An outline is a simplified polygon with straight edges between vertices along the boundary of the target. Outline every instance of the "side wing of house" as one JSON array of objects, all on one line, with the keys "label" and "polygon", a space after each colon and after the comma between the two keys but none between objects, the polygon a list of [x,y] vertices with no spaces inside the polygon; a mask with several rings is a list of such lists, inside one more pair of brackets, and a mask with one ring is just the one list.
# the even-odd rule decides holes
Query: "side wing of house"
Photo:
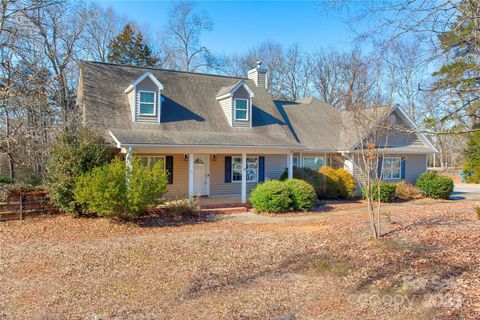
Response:
[{"label": "side wing of house", "polygon": [[[389,124],[384,127],[388,128],[379,133],[375,139],[376,151],[379,155],[378,167],[376,172],[384,181],[393,182],[405,181],[409,183],[415,183],[419,175],[427,171],[427,155],[438,152],[426,136],[420,132],[413,122],[403,110],[399,107],[394,107],[388,117],[382,121]],[[362,165],[359,154],[361,148],[357,145],[352,151],[352,155],[348,161],[348,166],[353,173],[360,182],[364,177],[366,170],[362,170]]]}]

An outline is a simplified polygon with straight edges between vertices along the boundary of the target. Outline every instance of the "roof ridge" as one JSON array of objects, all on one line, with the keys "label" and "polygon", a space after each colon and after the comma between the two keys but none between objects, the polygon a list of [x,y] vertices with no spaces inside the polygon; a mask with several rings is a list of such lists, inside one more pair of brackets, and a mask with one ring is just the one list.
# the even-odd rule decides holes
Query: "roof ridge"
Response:
[{"label": "roof ridge", "polygon": [[139,66],[127,64],[122,64],[105,62],[95,61],[83,60],[79,60],[80,63],[95,64],[99,64],[115,66],[122,67],[128,67],[141,69],[145,69],[162,71],[178,73],[190,74],[204,76],[209,76],[227,78],[235,79],[240,80],[248,80],[248,78],[246,77],[231,76],[225,75],[207,73],[201,72],[197,72],[183,71],[170,69],[153,67],[149,66]]}]

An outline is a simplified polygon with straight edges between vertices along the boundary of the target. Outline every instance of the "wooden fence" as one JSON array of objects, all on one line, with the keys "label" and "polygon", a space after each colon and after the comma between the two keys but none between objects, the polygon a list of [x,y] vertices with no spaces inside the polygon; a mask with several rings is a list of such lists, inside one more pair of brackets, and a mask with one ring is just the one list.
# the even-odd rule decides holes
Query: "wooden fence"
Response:
[{"label": "wooden fence", "polygon": [[30,191],[9,196],[6,202],[0,202],[0,221],[11,220],[23,220],[24,218],[44,214],[56,213],[57,211],[49,202],[48,192],[42,191]]}]

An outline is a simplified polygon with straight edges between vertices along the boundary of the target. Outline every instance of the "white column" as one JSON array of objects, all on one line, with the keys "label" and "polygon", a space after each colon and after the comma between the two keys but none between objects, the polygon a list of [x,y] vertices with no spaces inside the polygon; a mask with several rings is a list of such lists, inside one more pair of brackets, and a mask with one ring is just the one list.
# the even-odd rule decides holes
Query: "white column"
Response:
[{"label": "white column", "polygon": [[242,153],[242,172],[241,191],[241,201],[242,203],[246,203],[247,202],[246,191],[246,173],[247,165],[246,163],[247,155],[246,153]]},{"label": "white column", "polygon": [[189,169],[188,174],[189,172],[188,179],[188,191],[189,199],[193,199],[194,191],[193,189],[194,185],[194,155],[193,153],[189,153],[188,156],[189,165]]},{"label": "white column", "polygon": [[299,168],[303,168],[303,153],[300,153],[299,155],[298,164]]},{"label": "white column", "polygon": [[292,179],[293,177],[293,155],[294,154],[290,153],[287,155],[288,167],[288,179]]},{"label": "white column", "polygon": [[125,156],[126,170],[127,168],[126,179],[127,184],[129,181],[129,173],[132,168],[132,165],[133,151],[132,147],[128,147],[127,152]]}]

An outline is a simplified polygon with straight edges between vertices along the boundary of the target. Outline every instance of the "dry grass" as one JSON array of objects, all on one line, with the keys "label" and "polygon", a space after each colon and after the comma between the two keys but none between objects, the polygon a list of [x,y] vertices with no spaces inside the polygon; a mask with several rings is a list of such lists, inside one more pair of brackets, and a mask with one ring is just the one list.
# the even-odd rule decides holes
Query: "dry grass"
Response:
[{"label": "dry grass", "polygon": [[421,208],[390,210],[391,219],[396,223],[384,222],[385,238],[371,241],[365,215],[338,216],[326,221],[311,221],[270,224],[253,224],[200,222],[181,225],[157,226],[153,223],[114,223],[104,219],[75,219],[63,216],[47,219],[8,222],[0,224],[1,319],[89,319],[93,317],[104,319],[427,319],[435,318],[472,319],[480,317],[480,224],[472,204],[439,204]]}]

